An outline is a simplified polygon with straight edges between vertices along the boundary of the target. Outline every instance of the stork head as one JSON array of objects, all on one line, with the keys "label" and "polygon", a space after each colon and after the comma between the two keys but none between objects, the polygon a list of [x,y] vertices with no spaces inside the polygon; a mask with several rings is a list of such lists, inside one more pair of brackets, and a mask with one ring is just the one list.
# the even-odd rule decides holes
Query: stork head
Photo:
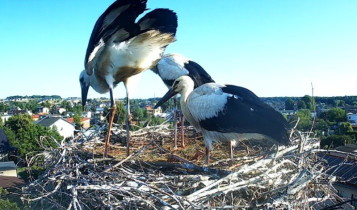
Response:
[{"label": "stork head", "polygon": [[79,79],[81,87],[81,91],[82,105],[83,111],[86,103],[89,87],[90,85],[90,78],[86,71],[84,70],[83,70],[80,75]]},{"label": "stork head", "polygon": [[168,100],[177,94],[180,93],[182,97],[187,97],[189,93],[193,91],[194,85],[194,83],[192,79],[188,76],[182,76],[177,79],[174,82],[172,86],[168,91],[154,107],[155,109],[160,106]]}]

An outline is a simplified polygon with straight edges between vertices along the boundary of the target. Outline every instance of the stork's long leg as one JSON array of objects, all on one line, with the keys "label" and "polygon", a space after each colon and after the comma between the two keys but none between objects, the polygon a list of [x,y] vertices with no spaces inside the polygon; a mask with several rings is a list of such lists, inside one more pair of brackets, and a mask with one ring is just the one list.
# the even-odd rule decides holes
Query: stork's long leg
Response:
[{"label": "stork's long leg", "polygon": [[230,153],[231,164],[233,164],[233,146],[232,141],[233,140],[229,141],[229,145]]},{"label": "stork's long leg", "polygon": [[206,165],[208,165],[210,157],[210,150],[206,147],[205,146],[206,151],[205,162]]},{"label": "stork's long leg", "polygon": [[175,108],[174,113],[174,150],[177,150],[177,101],[175,96],[174,98],[174,104]]},{"label": "stork's long leg", "polygon": [[126,141],[127,145],[127,156],[131,155],[130,154],[130,149],[129,151],[130,145],[129,147],[130,135],[130,127],[131,123],[130,106],[130,102],[128,88],[126,88],[127,102],[126,106],[127,108],[127,114],[126,125],[127,137]]},{"label": "stork's long leg", "polygon": [[182,112],[181,110],[181,144],[183,149],[185,147],[184,132],[184,116]]},{"label": "stork's long leg", "polygon": [[111,132],[112,125],[113,123],[114,117],[116,110],[116,106],[115,101],[113,96],[113,92],[112,88],[109,89],[110,93],[111,106],[110,111],[110,117],[108,131],[107,138],[105,144],[105,148],[103,156],[106,157],[107,157],[107,155],[109,147],[109,143]]}]

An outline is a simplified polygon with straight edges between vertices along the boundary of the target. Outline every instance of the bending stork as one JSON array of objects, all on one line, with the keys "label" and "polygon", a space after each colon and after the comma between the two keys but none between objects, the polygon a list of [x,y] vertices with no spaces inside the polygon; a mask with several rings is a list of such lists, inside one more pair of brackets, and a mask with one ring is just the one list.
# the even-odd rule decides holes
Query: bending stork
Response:
[{"label": "bending stork", "polygon": [[147,0],[118,0],[111,4],[107,9],[99,18],[94,27],[89,41],[85,59],[85,70],[80,73],[80,82],[82,90],[82,106],[85,107],[89,86],[99,93],[105,93],[110,92],[111,106],[111,116],[109,122],[109,126],[104,155],[107,156],[111,129],[116,108],[115,102],[113,94],[113,89],[118,83],[123,82],[126,88],[127,104],[127,117],[126,121],[127,139],[127,155],[129,155],[129,146],[130,112],[129,89],[130,77],[155,66],[161,57],[166,47],[175,40],[175,36],[177,25],[177,16],[173,11],[166,9],[156,9],[143,16],[139,21],[135,22],[138,16],[146,10],[146,4]]},{"label": "bending stork", "polygon": [[182,76],[173,83],[171,88],[163,97],[156,106],[157,107],[179,92],[181,96],[180,102],[183,113],[188,121],[198,130],[202,132],[205,141],[206,151],[206,158],[205,163],[208,164],[209,156],[209,150],[212,149],[212,141],[250,140],[248,139],[265,140],[269,140],[278,144],[288,144],[290,141],[287,132],[288,124],[283,116],[268,105],[262,102],[256,95],[246,88],[230,85],[220,85],[216,83],[207,83],[195,89],[193,80],[187,76]]},{"label": "bending stork", "polygon": [[[184,57],[184,56],[177,54],[165,54],[161,59],[156,66],[152,68],[152,71],[159,75],[165,85],[169,88],[172,86],[173,82],[181,76],[186,75],[190,77],[194,82],[194,88],[196,88],[203,84],[207,83],[214,82],[210,75],[197,63]],[[177,115],[176,111],[177,109],[176,96],[174,102],[176,108],[174,114],[174,149],[177,150]],[[184,138],[184,117],[185,116],[181,115],[181,143],[182,147],[185,147]]]}]

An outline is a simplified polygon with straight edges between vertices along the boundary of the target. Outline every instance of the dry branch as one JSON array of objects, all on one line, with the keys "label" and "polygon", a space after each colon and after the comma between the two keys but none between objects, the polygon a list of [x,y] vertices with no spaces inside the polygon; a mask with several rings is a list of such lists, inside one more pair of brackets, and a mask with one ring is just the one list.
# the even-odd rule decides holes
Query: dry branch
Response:
[{"label": "dry branch", "polygon": [[[301,133],[301,139],[292,139],[293,145],[279,148],[274,147],[263,153],[260,147],[249,148],[249,154],[235,159],[241,161],[233,167],[220,168],[221,160],[207,167],[198,164],[172,153],[160,145],[160,141],[164,139],[172,139],[173,133],[166,124],[154,127],[147,127],[131,133],[133,144],[139,145],[131,155],[125,158],[102,158],[101,154],[96,154],[95,149],[104,139],[101,126],[92,136],[85,136],[81,133],[73,139],[67,142],[62,142],[57,149],[46,148],[46,151],[33,157],[44,156],[47,168],[44,174],[24,188],[22,199],[30,204],[30,208],[99,209],[135,209],[139,208],[162,209],[233,208],[293,208],[319,208],[338,204],[339,200],[332,186],[335,177],[324,173],[325,169],[324,165],[317,155],[328,151],[319,149],[319,141]],[[169,156],[177,162],[149,161],[144,161],[140,158],[153,150],[158,154]],[[116,128],[114,134],[119,137],[124,134],[123,130]],[[33,163],[34,159],[28,162]]]}]

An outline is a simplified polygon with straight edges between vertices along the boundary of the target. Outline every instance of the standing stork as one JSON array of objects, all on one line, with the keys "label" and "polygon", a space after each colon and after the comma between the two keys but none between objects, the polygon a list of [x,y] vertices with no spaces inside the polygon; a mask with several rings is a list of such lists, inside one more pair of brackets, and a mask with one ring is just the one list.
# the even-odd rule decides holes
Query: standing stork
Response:
[{"label": "standing stork", "polygon": [[89,86],[99,93],[105,93],[110,92],[111,106],[111,114],[105,148],[104,156],[107,156],[111,129],[116,108],[115,102],[113,94],[113,89],[118,83],[123,82],[126,89],[127,102],[126,106],[127,110],[126,128],[127,132],[127,155],[129,155],[130,123],[130,103],[129,98],[130,90],[129,85],[131,77],[155,66],[161,57],[167,45],[175,41],[175,35],[177,27],[177,17],[175,13],[168,9],[156,9],[148,13],[135,23],[137,17],[146,10],[146,4],[147,0],[118,0],[111,4],[99,18],[94,27],[89,41],[84,63],[85,68],[80,75],[80,82],[82,90],[82,106],[85,107]]},{"label": "standing stork", "polygon": [[[176,79],[177,79],[181,76],[186,75],[190,77],[194,82],[194,88],[196,88],[203,84],[208,83],[215,82],[207,72],[197,63],[179,54],[165,54],[161,59],[157,64],[157,65],[152,68],[152,71],[159,75],[162,80],[167,87],[170,88]],[[177,107],[176,98],[174,98],[174,102],[176,109],[174,115],[174,148],[177,149],[177,112],[176,114]],[[184,138],[184,117],[185,116],[181,115],[181,143],[182,147],[185,147]]]},{"label": "standing stork", "polygon": [[206,156],[205,163],[208,164],[209,156],[209,152],[212,147],[212,141],[250,140],[248,139],[265,140],[269,140],[275,143],[287,145],[290,141],[287,132],[288,124],[284,117],[264,102],[252,92],[246,88],[230,85],[220,85],[216,83],[210,83],[204,84],[194,90],[194,81],[189,76],[182,76],[175,81],[170,89],[157,104],[157,107],[179,92],[181,95],[180,102],[182,111],[186,118],[196,129],[201,131],[205,140],[206,152]]}]

